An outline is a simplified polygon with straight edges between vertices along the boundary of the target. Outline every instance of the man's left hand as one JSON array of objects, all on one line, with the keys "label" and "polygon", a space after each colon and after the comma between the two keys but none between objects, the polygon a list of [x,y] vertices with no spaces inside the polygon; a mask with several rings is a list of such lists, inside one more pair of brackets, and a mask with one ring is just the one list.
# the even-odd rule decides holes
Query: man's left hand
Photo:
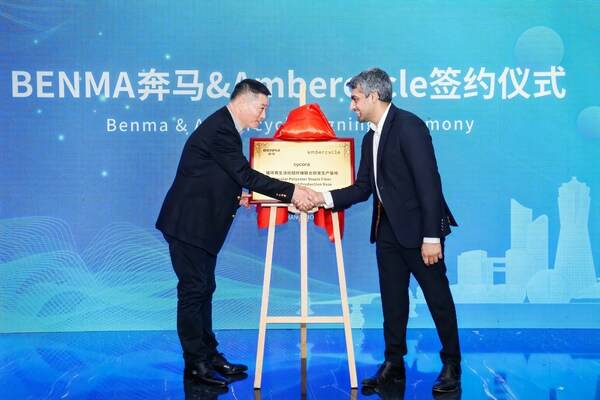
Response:
[{"label": "man's left hand", "polygon": [[245,207],[245,208],[249,208],[250,205],[249,202],[251,196],[249,193],[243,192],[239,201],[239,205]]},{"label": "man's left hand", "polygon": [[422,243],[421,254],[425,265],[430,266],[436,263],[443,258],[442,248],[441,244],[437,243]]}]

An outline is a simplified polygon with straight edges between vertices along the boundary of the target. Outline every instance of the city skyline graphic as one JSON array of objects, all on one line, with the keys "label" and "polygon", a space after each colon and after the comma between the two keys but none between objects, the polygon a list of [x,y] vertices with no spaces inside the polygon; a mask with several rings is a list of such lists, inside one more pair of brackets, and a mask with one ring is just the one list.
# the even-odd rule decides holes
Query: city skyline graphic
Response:
[{"label": "city skyline graphic", "polygon": [[[490,256],[487,251],[478,249],[460,253],[457,258],[457,283],[450,286],[456,303],[541,303],[600,302],[600,281],[596,276],[589,233],[590,188],[573,176],[570,181],[562,184],[558,191],[558,200],[560,227],[555,259],[551,264],[549,258],[549,249],[548,216],[543,214],[533,220],[533,210],[521,204],[515,199],[510,199],[510,247],[502,257]],[[419,289],[416,299],[423,300],[422,294]]]}]

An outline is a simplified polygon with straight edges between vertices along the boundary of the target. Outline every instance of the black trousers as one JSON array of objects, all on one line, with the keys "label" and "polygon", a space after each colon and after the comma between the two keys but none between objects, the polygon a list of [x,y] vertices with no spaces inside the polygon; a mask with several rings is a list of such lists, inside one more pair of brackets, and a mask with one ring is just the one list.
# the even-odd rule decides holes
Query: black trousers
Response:
[{"label": "black trousers", "polygon": [[422,290],[442,345],[440,355],[443,363],[460,363],[461,358],[456,313],[446,274],[446,266],[442,259],[432,266],[426,266],[422,260],[420,248],[406,248],[398,243],[383,209],[377,233],[376,248],[384,322],[385,360],[398,364],[403,362],[403,356],[407,353],[406,336],[406,331],[409,315],[409,282],[411,273],[415,278]]},{"label": "black trousers", "polygon": [[217,351],[218,343],[212,329],[212,297],[216,288],[215,275],[216,256],[209,253],[203,249],[186,243],[172,237],[164,236],[169,245],[169,250],[173,268],[178,278],[177,293],[177,330],[183,351],[183,356],[186,363],[192,363],[209,360]]}]

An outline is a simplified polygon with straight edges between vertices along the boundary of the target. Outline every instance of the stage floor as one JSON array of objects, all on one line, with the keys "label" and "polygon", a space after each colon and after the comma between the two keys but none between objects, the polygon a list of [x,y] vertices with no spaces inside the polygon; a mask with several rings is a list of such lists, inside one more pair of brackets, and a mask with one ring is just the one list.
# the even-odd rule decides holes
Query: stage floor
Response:
[{"label": "stage floor", "polygon": [[[343,399],[360,398],[432,399],[431,386],[440,368],[438,339],[434,330],[410,329],[408,333],[407,380],[404,396],[396,392],[402,388],[390,388],[390,393],[369,395],[350,391],[343,330],[334,329],[308,329],[309,358],[307,363],[306,396],[302,396],[299,330],[269,330],[267,335],[262,389],[259,393],[252,390],[257,330],[225,330],[217,332],[221,350],[232,360],[249,364],[249,378],[231,384],[228,392],[219,396],[201,387],[184,386],[179,343],[175,332],[108,332],[8,334],[0,335],[0,399],[214,399]],[[600,399],[600,330],[461,330],[461,342],[463,353],[463,399]],[[383,349],[383,335],[381,329],[353,330],[359,382],[373,373],[381,360]]]}]

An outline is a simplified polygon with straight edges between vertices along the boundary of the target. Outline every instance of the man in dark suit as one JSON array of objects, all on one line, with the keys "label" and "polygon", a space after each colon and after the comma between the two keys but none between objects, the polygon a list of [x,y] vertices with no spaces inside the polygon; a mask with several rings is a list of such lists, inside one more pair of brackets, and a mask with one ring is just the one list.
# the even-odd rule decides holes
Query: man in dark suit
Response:
[{"label": "man in dark suit", "polygon": [[373,212],[370,243],[375,242],[384,321],[385,361],[372,378],[363,380],[363,386],[368,388],[392,381],[402,382],[406,379],[403,357],[407,352],[406,331],[409,313],[409,280],[411,274],[417,279],[435,323],[442,345],[441,356],[443,368],[433,387],[433,392],[452,392],[460,389],[461,359],[456,314],[443,259],[444,238],[456,223],[444,199],[431,137],[425,123],[412,113],[399,109],[391,103],[392,91],[390,78],[385,71],[375,68],[362,72],[346,84],[352,90],[350,107],[361,122],[369,122],[371,128],[363,138],[360,164],[355,183],[343,189],[312,195],[313,203],[341,209],[366,200],[373,194]]},{"label": "man in dark suit", "polygon": [[185,362],[185,376],[205,384],[225,387],[229,380],[223,376],[240,374],[248,369],[245,365],[231,363],[217,349],[218,344],[212,329],[212,297],[216,287],[215,278],[216,259],[225,239],[240,204],[244,202],[241,188],[246,188],[288,203],[293,202],[297,207],[305,209],[312,207],[305,188],[271,178],[252,169],[242,151],[241,132],[247,128],[256,128],[265,119],[270,93],[268,88],[256,80],[248,79],[236,84],[229,103],[211,115],[194,131],[185,144],[174,181],[165,198],[156,225],[168,242],[172,264],[178,279],[177,328]]}]

